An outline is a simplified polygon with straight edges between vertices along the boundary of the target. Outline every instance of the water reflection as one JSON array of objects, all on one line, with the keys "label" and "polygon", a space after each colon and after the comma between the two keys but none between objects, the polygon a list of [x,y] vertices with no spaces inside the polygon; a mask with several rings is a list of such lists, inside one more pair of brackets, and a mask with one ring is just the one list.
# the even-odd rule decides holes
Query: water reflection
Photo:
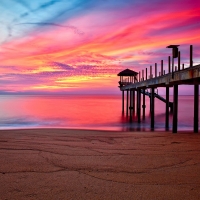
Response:
[{"label": "water reflection", "polygon": [[[139,124],[135,111],[132,115],[132,120],[124,114],[121,114],[121,95],[109,95],[105,96],[101,95],[84,95],[68,96],[70,95],[62,96],[8,96],[4,95],[0,97],[0,108],[1,112],[0,117],[0,129],[15,128],[59,127],[62,128],[75,128],[96,129],[105,130],[140,131],[145,131],[150,130],[150,117],[149,102],[147,98],[145,111],[146,115],[144,121],[141,114],[141,121]],[[193,130],[193,98],[189,96],[180,96],[179,101],[178,130]],[[155,100],[155,130],[165,130],[165,103]],[[169,114],[169,130],[171,130],[172,122],[172,113]]]}]

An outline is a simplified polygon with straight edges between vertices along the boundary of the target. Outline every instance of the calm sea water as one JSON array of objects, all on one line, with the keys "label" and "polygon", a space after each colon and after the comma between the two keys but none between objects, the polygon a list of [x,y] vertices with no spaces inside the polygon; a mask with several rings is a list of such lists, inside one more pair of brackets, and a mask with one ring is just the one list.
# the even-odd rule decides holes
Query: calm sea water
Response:
[{"label": "calm sea water", "polygon": [[[121,130],[125,131],[132,130],[150,130],[150,122],[149,99],[150,98],[146,97],[146,117],[139,125],[134,118],[132,123],[130,123],[128,118],[121,113],[121,95],[76,95],[72,96],[68,95],[62,96],[54,96],[12,95],[0,95],[0,129],[32,128],[67,128],[109,130]],[[178,119],[178,130],[193,130],[193,96],[179,96]],[[155,130],[165,130],[165,104],[162,102],[156,99],[155,106]],[[172,126],[172,115],[170,115],[170,130]],[[170,100],[172,100],[172,96],[170,96]]]}]

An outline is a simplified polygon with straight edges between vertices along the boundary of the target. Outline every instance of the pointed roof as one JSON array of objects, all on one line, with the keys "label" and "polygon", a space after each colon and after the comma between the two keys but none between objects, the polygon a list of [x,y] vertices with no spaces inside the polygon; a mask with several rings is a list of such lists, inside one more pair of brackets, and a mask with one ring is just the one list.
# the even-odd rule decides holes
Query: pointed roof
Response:
[{"label": "pointed roof", "polygon": [[170,45],[166,47],[169,48],[176,48],[181,45]]},{"label": "pointed roof", "polygon": [[126,69],[124,70],[119,73],[118,72],[118,76],[136,76],[138,73],[134,71],[129,69]]}]

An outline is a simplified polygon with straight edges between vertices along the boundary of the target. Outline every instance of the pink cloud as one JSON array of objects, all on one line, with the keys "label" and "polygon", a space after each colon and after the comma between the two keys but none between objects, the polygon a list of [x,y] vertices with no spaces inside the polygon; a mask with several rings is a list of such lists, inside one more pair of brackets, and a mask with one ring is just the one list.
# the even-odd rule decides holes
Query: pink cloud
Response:
[{"label": "pink cloud", "polygon": [[[171,1],[152,5],[149,3],[144,4],[138,3],[136,8],[133,4],[113,10],[108,9],[92,10],[68,19],[60,24],[58,23],[44,23],[41,29],[37,29],[25,36],[3,44],[1,47],[0,59],[2,67],[0,71],[5,76],[17,71],[16,80],[18,76],[19,83],[15,86],[20,90],[23,84],[22,79],[26,79],[26,75],[34,76],[35,80],[29,84],[28,89],[34,88],[45,85],[57,86],[63,89],[63,85],[59,85],[57,81],[64,77],[70,77],[77,81],[69,83],[72,86],[88,88],[92,81],[95,83],[101,83],[96,78],[91,81],[82,81],[81,75],[89,78],[95,76],[105,78],[112,75],[111,82],[106,79],[108,85],[116,87],[115,79],[113,78],[117,73],[117,71],[129,66],[139,70],[160,61],[164,57],[170,52],[164,48],[169,44],[174,44],[187,45],[192,44],[196,45],[194,54],[196,58],[200,60],[200,52],[197,47],[200,47],[199,25],[200,15],[199,1],[186,1],[177,1],[173,3]],[[30,22],[18,24],[18,26],[29,26],[34,24]],[[182,53],[182,60],[187,60],[187,53]],[[67,66],[72,68],[74,70],[68,70]],[[15,87],[11,83],[10,88]],[[10,67],[8,66],[14,66],[15,68]]]}]

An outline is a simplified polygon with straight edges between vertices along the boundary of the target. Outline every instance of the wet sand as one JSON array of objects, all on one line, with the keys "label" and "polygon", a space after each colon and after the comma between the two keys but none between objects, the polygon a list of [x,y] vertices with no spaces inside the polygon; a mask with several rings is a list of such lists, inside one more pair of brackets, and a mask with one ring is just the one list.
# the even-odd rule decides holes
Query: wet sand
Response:
[{"label": "wet sand", "polygon": [[86,200],[91,199],[96,200],[100,199],[127,200],[131,199],[137,200],[186,199],[195,200],[200,199],[200,134],[188,133],[183,133],[173,134],[170,132],[120,132],[98,131],[70,130],[52,129],[39,129],[35,130],[14,130],[0,131],[0,199],[3,200],[9,199],[13,200],[18,199],[22,200],[33,199],[53,199]]}]

